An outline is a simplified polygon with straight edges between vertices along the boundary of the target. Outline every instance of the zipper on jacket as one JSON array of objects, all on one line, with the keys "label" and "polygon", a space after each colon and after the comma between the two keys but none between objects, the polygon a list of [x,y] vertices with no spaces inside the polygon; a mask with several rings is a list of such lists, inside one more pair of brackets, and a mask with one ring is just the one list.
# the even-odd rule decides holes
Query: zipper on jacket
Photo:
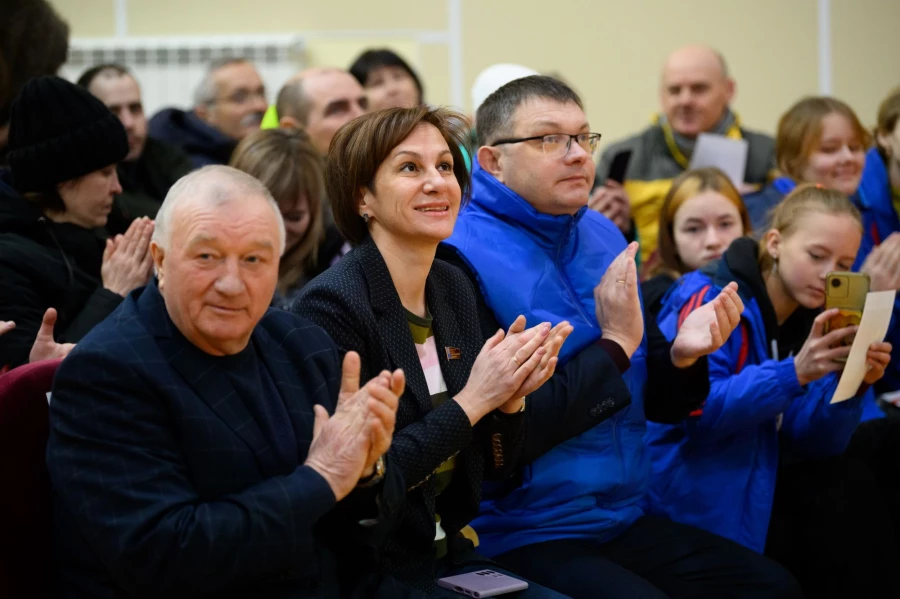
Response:
[{"label": "zipper on jacket", "polygon": [[[574,217],[568,227],[568,231],[563,235],[557,246],[555,264],[562,278],[564,286],[571,299],[574,300],[581,316],[587,323],[596,322],[596,316],[592,319],[585,311],[581,303],[564,272],[561,263],[561,253],[566,240],[571,234],[572,229],[575,227]],[[596,324],[599,328],[599,323]]]}]

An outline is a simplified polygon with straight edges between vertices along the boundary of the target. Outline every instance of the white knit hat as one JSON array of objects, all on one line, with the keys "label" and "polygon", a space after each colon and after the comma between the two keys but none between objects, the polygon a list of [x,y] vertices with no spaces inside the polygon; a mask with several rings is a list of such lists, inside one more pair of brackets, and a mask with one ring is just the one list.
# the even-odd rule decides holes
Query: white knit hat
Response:
[{"label": "white knit hat", "polygon": [[476,112],[482,103],[494,92],[506,84],[514,80],[533,75],[539,75],[537,71],[527,67],[515,64],[495,64],[483,70],[476,78],[471,90],[472,102],[472,113]]}]

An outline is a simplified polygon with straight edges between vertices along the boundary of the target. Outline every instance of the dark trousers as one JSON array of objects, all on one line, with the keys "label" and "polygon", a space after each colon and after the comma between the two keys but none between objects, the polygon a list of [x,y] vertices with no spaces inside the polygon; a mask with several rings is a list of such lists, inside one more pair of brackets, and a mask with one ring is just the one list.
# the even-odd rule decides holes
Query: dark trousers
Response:
[{"label": "dark trousers", "polygon": [[[900,418],[889,418],[874,420],[860,424],[851,439],[850,445],[846,453],[851,458],[863,461],[871,471],[874,476],[888,509],[890,522],[894,530],[895,539],[900,547]],[[900,412],[899,408],[891,407],[896,412]]]},{"label": "dark trousers", "polygon": [[651,516],[641,518],[627,531],[612,541],[602,544],[586,540],[558,540],[523,547],[496,557],[495,561],[514,571],[526,573],[529,579],[576,598],[594,599],[737,598],[759,597],[768,599],[799,598],[803,596],[797,581],[782,566],[738,544],[699,529]]},{"label": "dark trousers", "polygon": [[879,597],[900,597],[900,559],[890,510],[875,476],[865,462],[844,455],[826,459],[782,465],[779,469],[772,515],[767,542],[766,554],[788,568],[799,580],[807,596],[811,598]]}]

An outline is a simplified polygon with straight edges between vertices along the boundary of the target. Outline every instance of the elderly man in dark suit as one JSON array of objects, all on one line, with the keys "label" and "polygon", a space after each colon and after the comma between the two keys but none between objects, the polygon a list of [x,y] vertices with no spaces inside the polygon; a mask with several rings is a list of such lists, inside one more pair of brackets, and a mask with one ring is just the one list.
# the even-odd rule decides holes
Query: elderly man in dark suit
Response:
[{"label": "elderly man in dark suit", "polygon": [[398,469],[385,462],[398,401],[405,383],[402,371],[382,372],[360,389],[358,355],[348,354],[341,370],[337,347],[320,328],[290,313],[269,309],[284,241],[284,227],[276,203],[258,181],[229,167],[213,166],[192,173],[174,185],[159,212],[152,247],[157,279],[131,294],[113,314],[81,342],[59,370],[53,392],[48,464],[53,485],[59,597],[178,596],[283,598],[395,595],[374,572],[374,552],[400,511],[405,487]]}]

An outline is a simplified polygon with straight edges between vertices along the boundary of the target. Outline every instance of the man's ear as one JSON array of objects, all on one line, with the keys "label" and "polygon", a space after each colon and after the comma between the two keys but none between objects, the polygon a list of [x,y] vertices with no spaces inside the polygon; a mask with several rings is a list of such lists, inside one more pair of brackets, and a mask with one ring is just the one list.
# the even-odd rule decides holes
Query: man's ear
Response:
[{"label": "man's ear", "polygon": [[725,82],[725,91],[728,105],[732,104],[736,88],[735,80],[731,78],[727,78]]},{"label": "man's ear", "polygon": [[481,146],[477,152],[477,157],[479,165],[485,170],[495,177],[498,181],[503,182],[501,160],[501,151],[499,148],[490,146]]},{"label": "man's ear", "polygon": [[291,116],[283,116],[279,118],[279,125],[281,128],[290,129],[304,130],[304,126],[295,118]]},{"label": "man's ear", "polygon": [[193,109],[198,118],[205,122],[209,122],[210,116],[210,109],[209,105],[205,104],[199,104]]},{"label": "man's ear", "polygon": [[165,250],[155,241],[151,241],[149,248],[150,250],[154,265],[153,269],[158,279],[158,288],[162,291],[164,287],[164,270]]}]

